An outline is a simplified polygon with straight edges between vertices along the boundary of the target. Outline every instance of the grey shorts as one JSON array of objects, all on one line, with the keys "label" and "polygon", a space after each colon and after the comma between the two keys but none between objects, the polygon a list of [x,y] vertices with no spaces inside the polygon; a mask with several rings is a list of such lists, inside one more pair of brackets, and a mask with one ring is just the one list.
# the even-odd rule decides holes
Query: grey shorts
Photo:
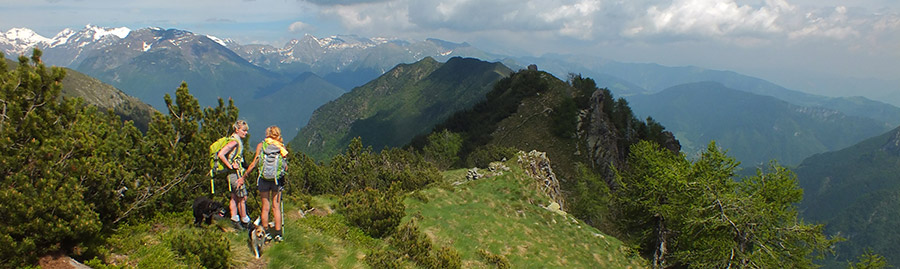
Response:
[{"label": "grey shorts", "polygon": [[277,185],[275,180],[272,181],[263,179],[258,179],[258,191],[263,192],[273,191],[280,192],[283,190],[283,179],[279,179]]},{"label": "grey shorts", "polygon": [[237,197],[246,197],[248,193],[247,194],[247,189],[246,187],[247,183],[246,179],[243,185],[239,188],[236,188],[237,184],[237,180],[239,179],[238,175],[235,173],[231,173],[233,174],[228,174],[227,178],[230,183],[232,194],[236,196]]}]

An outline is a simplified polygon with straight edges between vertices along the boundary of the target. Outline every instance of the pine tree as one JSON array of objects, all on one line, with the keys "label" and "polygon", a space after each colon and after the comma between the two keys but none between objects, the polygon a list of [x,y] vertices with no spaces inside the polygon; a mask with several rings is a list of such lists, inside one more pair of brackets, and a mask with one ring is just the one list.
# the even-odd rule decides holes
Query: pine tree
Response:
[{"label": "pine tree", "polygon": [[139,131],[129,123],[124,123],[110,111],[100,112],[94,107],[85,105],[80,99],[61,98],[61,81],[65,74],[63,68],[47,68],[41,63],[39,50],[34,50],[31,59],[21,56],[16,70],[7,70],[5,63],[0,66],[0,147],[0,179],[4,188],[0,189],[0,235],[0,265],[14,267],[33,263],[40,255],[60,250],[68,251],[75,247],[86,248],[99,237],[101,230],[112,228],[111,222],[121,213],[119,191],[131,175],[126,167],[132,158],[135,145],[141,140]]},{"label": "pine tree", "polygon": [[706,268],[748,267],[753,268],[812,268],[814,255],[828,250],[840,238],[826,238],[822,225],[807,224],[800,220],[795,206],[803,197],[793,173],[773,162],[767,171],[757,171],[757,175],[734,181],[735,172],[738,163],[711,143],[700,159],[692,163],[683,156],[658,147],[655,143],[643,141],[634,145],[628,158],[629,167],[624,171],[617,171],[616,179],[621,187],[613,194],[623,229],[639,244],[644,254],[651,257],[654,267],[684,266]]}]

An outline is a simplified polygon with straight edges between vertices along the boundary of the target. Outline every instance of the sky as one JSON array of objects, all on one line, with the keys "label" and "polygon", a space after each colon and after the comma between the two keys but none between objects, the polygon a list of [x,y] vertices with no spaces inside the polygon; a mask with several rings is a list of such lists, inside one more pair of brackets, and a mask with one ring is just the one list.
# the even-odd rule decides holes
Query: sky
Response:
[{"label": "sky", "polygon": [[281,47],[291,39],[298,39],[307,34],[319,37],[350,34],[366,37],[389,37],[416,40],[436,38],[459,43],[466,42],[485,51],[514,56],[540,56],[546,54],[569,54],[598,56],[624,62],[656,63],[669,66],[695,66],[720,70],[729,70],[766,79],[797,90],[832,96],[855,96],[854,81],[880,81],[873,84],[900,96],[900,1],[894,0],[499,0],[108,0],[0,0],[0,32],[16,27],[26,27],[50,39],[64,28],[80,29],[89,24],[105,27],[127,27],[133,29],[149,27],[175,28],[232,39],[242,44],[259,43]]}]

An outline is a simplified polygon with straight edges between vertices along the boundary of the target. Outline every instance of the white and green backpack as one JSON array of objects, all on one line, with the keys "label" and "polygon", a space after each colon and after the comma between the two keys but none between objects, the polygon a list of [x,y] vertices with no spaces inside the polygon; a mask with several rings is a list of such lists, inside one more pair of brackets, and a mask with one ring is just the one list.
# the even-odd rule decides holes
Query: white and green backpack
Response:
[{"label": "white and green backpack", "polygon": [[258,162],[260,163],[259,178],[265,179],[271,181],[275,180],[277,185],[277,179],[284,177],[283,176],[286,172],[286,162],[281,154],[281,148],[278,146],[273,144],[269,144],[264,140],[262,143],[262,148],[260,153]]}]

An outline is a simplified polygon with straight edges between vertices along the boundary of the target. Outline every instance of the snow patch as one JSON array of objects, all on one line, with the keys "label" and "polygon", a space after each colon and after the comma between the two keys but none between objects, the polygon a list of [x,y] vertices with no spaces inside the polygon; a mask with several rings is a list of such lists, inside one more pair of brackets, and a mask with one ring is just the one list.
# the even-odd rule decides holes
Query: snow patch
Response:
[{"label": "snow patch", "polygon": [[69,40],[71,38],[76,34],[78,33],[73,30],[68,28],[65,28],[65,29],[58,33],[57,35],[52,38],[52,43],[51,41],[50,47],[55,47],[60,46],[66,44]]},{"label": "snow patch", "polygon": [[104,28],[97,26],[89,25],[85,26],[86,30],[94,31],[93,38],[95,40],[99,40],[104,37],[112,35],[117,37],[121,39],[126,37],[130,33],[130,29],[126,27],[110,28]]},{"label": "snow patch", "polygon": [[221,39],[211,35],[207,35],[205,36],[217,43],[223,46],[223,47],[227,47],[226,44],[226,42]]},{"label": "snow patch", "polygon": [[142,42],[143,44],[143,52],[147,52],[152,46],[152,44],[147,44],[146,42]]}]

